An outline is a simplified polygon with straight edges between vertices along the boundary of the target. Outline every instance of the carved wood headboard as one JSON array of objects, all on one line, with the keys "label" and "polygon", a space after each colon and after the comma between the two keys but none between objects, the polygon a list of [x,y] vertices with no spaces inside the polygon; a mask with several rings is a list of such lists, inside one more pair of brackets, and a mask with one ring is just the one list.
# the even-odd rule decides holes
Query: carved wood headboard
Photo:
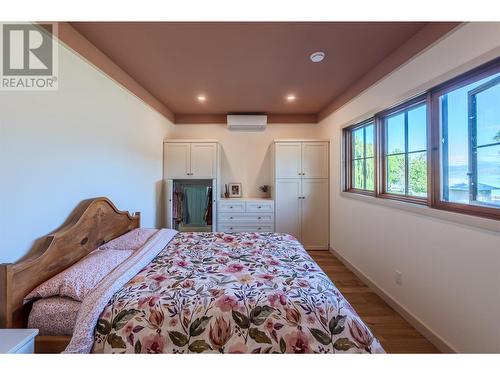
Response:
[{"label": "carved wood headboard", "polygon": [[67,268],[104,243],[140,226],[140,214],[131,215],[125,211],[119,211],[109,199],[102,197],[81,202],[62,226],[52,233],[38,241],[39,246],[34,248],[30,253],[18,262],[9,264],[0,264],[0,327],[11,328],[26,327],[31,304],[23,305],[23,298],[38,285]]}]

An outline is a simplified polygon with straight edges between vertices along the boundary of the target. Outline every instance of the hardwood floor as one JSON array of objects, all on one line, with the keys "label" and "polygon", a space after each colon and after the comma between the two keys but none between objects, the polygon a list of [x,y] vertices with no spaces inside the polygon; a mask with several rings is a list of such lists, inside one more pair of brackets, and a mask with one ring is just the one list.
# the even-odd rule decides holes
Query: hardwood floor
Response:
[{"label": "hardwood floor", "polygon": [[439,353],[439,350],[417,331],[375,293],[369,288],[354,274],[337,259],[334,255],[327,251],[307,251],[334,283],[347,300],[348,300],[363,320],[370,328],[380,341],[387,353]]}]

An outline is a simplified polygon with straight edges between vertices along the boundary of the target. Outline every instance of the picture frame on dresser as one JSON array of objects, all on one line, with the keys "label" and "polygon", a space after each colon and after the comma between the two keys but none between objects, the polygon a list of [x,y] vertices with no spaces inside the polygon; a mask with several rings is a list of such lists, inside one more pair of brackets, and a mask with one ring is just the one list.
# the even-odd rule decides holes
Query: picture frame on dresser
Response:
[{"label": "picture frame on dresser", "polygon": [[229,183],[228,186],[229,194],[229,198],[241,198],[242,196],[242,184],[240,183]]}]

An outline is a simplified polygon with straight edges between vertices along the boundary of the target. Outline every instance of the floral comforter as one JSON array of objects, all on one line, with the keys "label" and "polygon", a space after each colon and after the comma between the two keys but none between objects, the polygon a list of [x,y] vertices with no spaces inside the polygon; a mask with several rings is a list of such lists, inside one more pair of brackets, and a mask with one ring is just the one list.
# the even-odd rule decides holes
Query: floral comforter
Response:
[{"label": "floral comforter", "polygon": [[96,328],[93,352],[104,353],[357,353],[384,353],[381,345],[345,299],[293,236],[271,233],[243,233],[232,235],[221,233],[178,233],[155,259],[117,292],[102,312]]}]

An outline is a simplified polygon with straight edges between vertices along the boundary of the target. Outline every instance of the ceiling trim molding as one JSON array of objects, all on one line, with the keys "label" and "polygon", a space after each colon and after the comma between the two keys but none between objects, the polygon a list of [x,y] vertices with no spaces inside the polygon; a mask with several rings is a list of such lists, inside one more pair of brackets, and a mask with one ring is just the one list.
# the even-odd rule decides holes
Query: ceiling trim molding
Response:
[{"label": "ceiling trim molding", "polygon": [[460,22],[430,22],[415,33],[412,37],[384,59],[367,73],[354,83],[346,90],[339,95],[328,105],[318,113],[318,121],[322,120],[356,97],[408,61],[433,45],[446,36],[463,23]]},{"label": "ceiling trim molding", "polygon": [[[175,114],[175,124],[227,124],[226,114]],[[317,114],[268,114],[268,124],[291,123],[299,123],[303,124],[308,123],[317,123],[318,121]]]},{"label": "ceiling trim molding", "polygon": [[[295,114],[268,114],[268,123],[317,123],[344,105],[383,78],[414,57],[433,45],[453,31],[463,23],[457,22],[429,22],[416,33],[406,42],[375,66],[347,89],[335,98],[325,107],[317,113]],[[59,40],[87,61],[134,95],[175,124],[226,124],[226,114],[175,114],[161,101],[154,96],[125,71],[74,28],[67,22],[58,22],[58,36]]]},{"label": "ceiling trim molding", "polygon": [[124,88],[172,122],[174,123],[175,115],[164,103],[160,101],[148,91],[126,72],[87,39],[82,35],[67,22],[58,22],[58,39],[71,49]]}]

